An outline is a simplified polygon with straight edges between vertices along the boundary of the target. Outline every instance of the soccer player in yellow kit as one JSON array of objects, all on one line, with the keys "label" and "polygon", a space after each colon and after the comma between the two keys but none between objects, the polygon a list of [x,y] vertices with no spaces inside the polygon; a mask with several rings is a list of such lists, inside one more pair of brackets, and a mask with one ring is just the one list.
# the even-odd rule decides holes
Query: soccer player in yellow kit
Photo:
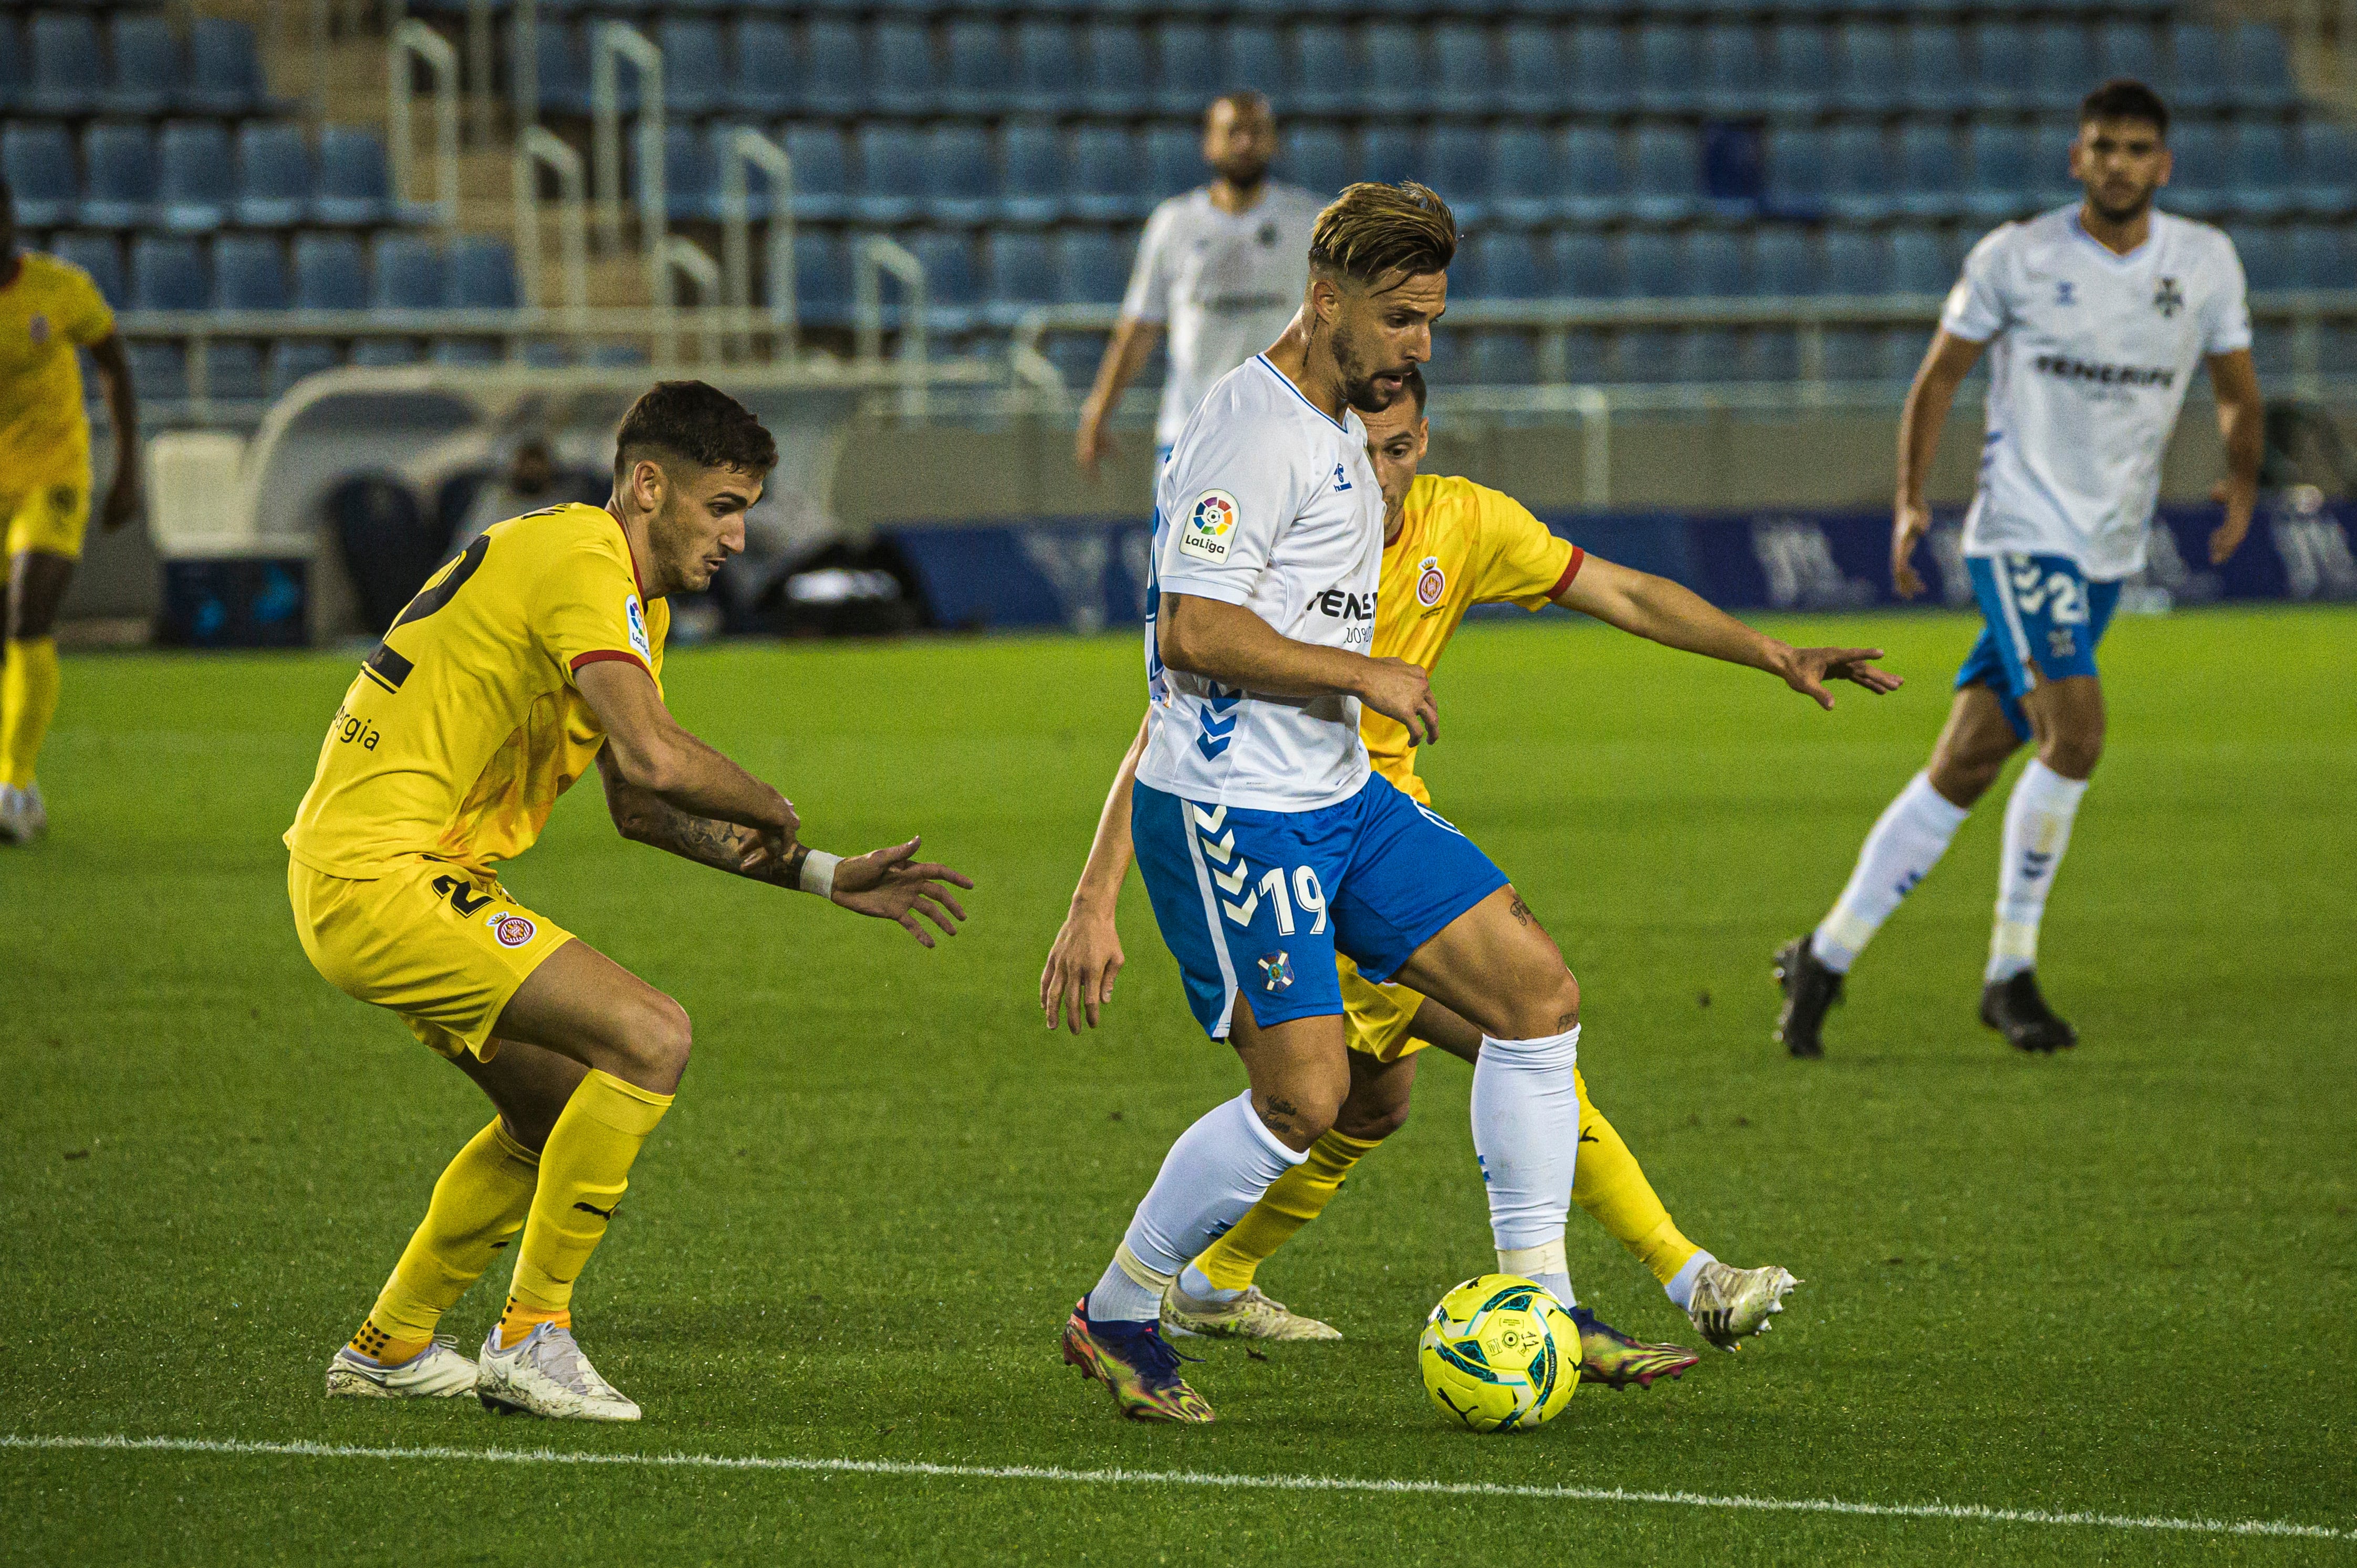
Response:
[{"label": "soccer player in yellow kit", "polygon": [[[638,1151],[670,1106],[691,1049],[690,1023],[678,1004],[512,897],[495,868],[534,843],[559,795],[594,764],[623,835],[719,869],[818,895],[861,914],[897,921],[931,948],[920,914],[953,935],[964,876],[913,859],[917,839],[848,860],[807,848],[788,800],[677,725],[660,686],[670,594],[703,590],[722,561],[744,548],[744,518],[778,456],[773,440],[747,409],[702,381],[658,383],[628,412],[618,433],[615,492],[606,506],[562,505],[495,524],[427,583],[363,662],[324,737],[315,779],[288,833],[290,898],[303,948],[321,974],[354,997],[385,1007],[481,1088],[498,1112],[441,1175],[425,1215],[361,1328],[328,1364],[328,1394],[370,1397],[476,1395],[491,1410],[604,1421],[635,1421],[640,1411],[597,1374],[573,1338],[570,1305],[576,1283],[613,1215]],[[473,1362],[435,1334],[441,1317],[520,1231],[507,1306]]]},{"label": "soccer player in yellow kit", "polygon": [[12,195],[0,182],[0,518],[7,577],[4,651],[0,651],[0,844],[27,843],[46,831],[48,814],[36,780],[36,762],[58,702],[60,679],[54,633],[56,616],[81,553],[93,491],[89,432],[76,349],[91,351],[113,423],[115,459],[113,479],[101,512],[102,527],[113,532],[135,515],[139,501],[135,403],[127,364],[110,309],[86,273],[56,256],[17,250]]},{"label": "soccer player in yellow kit", "polygon": [[[1433,668],[1471,605],[1509,602],[1534,611],[1554,602],[1669,646],[1768,671],[1829,709],[1826,680],[1848,680],[1879,694],[1900,681],[1870,664],[1880,650],[1794,648],[1751,629],[1674,582],[1606,563],[1555,536],[1513,499],[1464,479],[1417,474],[1429,440],[1422,375],[1411,372],[1406,396],[1381,413],[1361,413],[1385,502],[1385,540],[1372,654]],[[1271,1339],[1339,1339],[1339,1332],[1266,1297],[1254,1283],[1258,1265],[1334,1198],[1350,1169],[1405,1120],[1419,1051],[1428,1044],[1471,1062],[1481,1047],[1480,1029],[1405,985],[1367,983],[1345,958],[1340,961],[1353,1081],[1332,1129],[1180,1275],[1165,1296],[1164,1322],[1173,1328],[1217,1337]],[[1732,1269],[1682,1234],[1620,1135],[1588,1100],[1584,1080],[1576,1078],[1581,1117],[1574,1198],[1648,1268],[1709,1342],[1729,1350],[1764,1328],[1796,1280],[1782,1268]],[[1071,910],[1043,972],[1041,999],[1050,1025],[1093,1026],[1125,961],[1114,918],[1131,858],[1129,791],[1144,731],[1116,778]],[[1678,1346],[1642,1344],[1573,1305],[1583,1335],[1583,1378],[1617,1388],[1681,1375],[1696,1359]],[[1405,727],[1369,709],[1361,731],[1373,768],[1422,804],[1431,803]],[[1558,1240],[1551,1267],[1564,1270]]]}]

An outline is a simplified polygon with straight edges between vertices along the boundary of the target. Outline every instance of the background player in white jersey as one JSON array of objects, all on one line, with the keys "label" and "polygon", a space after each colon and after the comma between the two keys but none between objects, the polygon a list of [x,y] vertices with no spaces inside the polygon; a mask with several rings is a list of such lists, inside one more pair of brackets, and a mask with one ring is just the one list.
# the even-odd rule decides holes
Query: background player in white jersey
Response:
[{"label": "background player in white jersey", "polygon": [[1106,1384],[1125,1414],[1147,1420],[1208,1423],[1212,1410],[1183,1380],[1157,1324],[1165,1294],[1177,1274],[1329,1130],[1351,1086],[1337,953],[1377,984],[1396,977],[1460,1014],[1482,1031],[1471,1109],[1501,1265],[1571,1299],[1562,1240],[1577,1161],[1578,989],[1558,952],[1496,866],[1457,829],[1372,771],[1360,733],[1361,702],[1403,723],[1416,744],[1437,737],[1437,709],[1421,667],[1371,656],[1384,507],[1356,411],[1387,408],[1429,353],[1456,242],[1454,216],[1428,188],[1352,185],[1318,218],[1303,306],[1274,346],[1216,383],[1188,424],[1160,477],[1148,618],[1149,736],[1133,791],[1133,841],[1159,929],[1179,963],[1190,1008],[1208,1035],[1233,1045],[1251,1087],[1196,1122],[1173,1146],[1103,1274],[1074,1308],[1063,1336],[1065,1359]]},{"label": "background player in white jersey", "polygon": [[1266,99],[1248,91],[1216,98],[1205,112],[1202,154],[1217,177],[1207,185],[1161,202],[1148,220],[1120,313],[1078,425],[1074,455],[1079,467],[1092,477],[1113,445],[1105,423],[1167,328],[1169,334],[1168,369],[1155,427],[1157,456],[1166,455],[1211,385],[1276,339],[1303,299],[1311,229],[1326,199],[1266,177],[1278,148],[1276,124]]},{"label": "background player in white jersey", "polygon": [[2049,1008],[2034,979],[2039,923],[2104,741],[2105,710],[2093,655],[2126,578],[2143,566],[2163,453],[2196,368],[2207,361],[2226,451],[2225,519],[2209,542],[2212,564],[2224,563],[2250,526],[2262,452],[2263,406],[2254,367],[2244,273],[2230,240],[2219,230],[2153,209],[2154,194],[2170,175],[2166,105],[2144,84],[2115,80],[2083,100],[2070,166],[2086,191],[2082,203],[1995,230],[1972,251],[1908,399],[1901,426],[1891,567],[1898,592],[1910,597],[1922,588],[1910,559],[1930,523],[1922,487],[1955,391],[1986,349],[1992,360],[1979,484],[1964,522],[1964,554],[1986,624],[1958,676],[1955,701],[1931,758],[1875,823],[1841,898],[1814,931],[1779,952],[1776,972],[1787,995],[1776,1035],[1796,1057],[1822,1055],[1821,1024],[1856,957],[1904,896],[1927,874],[2010,755],[2025,741],[2037,745],[2007,804],[1997,908],[1979,1015],[2021,1049],[2049,1051],[2076,1044],[2076,1031]]}]

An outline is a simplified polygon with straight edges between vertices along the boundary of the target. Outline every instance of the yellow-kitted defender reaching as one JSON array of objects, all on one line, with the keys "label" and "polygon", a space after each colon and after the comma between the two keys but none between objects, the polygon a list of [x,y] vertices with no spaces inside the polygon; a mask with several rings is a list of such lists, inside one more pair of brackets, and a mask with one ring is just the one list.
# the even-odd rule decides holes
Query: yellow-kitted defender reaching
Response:
[{"label": "yellow-kitted defender reaching", "polygon": [[[1744,626],[1676,584],[1598,560],[1553,533],[1513,499],[1465,479],[1417,474],[1428,440],[1423,378],[1410,374],[1407,397],[1363,419],[1385,502],[1385,538],[1372,654],[1434,668],[1469,607],[1508,602],[1534,611],[1555,602],[1670,646],[1771,671],[1827,707],[1824,682],[1846,679],[1879,693],[1900,682],[1870,664],[1880,650],[1794,649]],[[1343,958],[1341,979],[1353,1081],[1333,1127],[1174,1283],[1165,1301],[1165,1323],[1187,1332],[1246,1338],[1339,1338],[1337,1331],[1266,1297],[1253,1282],[1259,1264],[1332,1200],[1350,1169],[1405,1120],[1419,1050],[1428,1043],[1470,1062],[1481,1048],[1480,1029],[1405,985],[1366,983]],[[1648,1268],[1710,1343],[1730,1349],[1765,1326],[1795,1281],[1783,1268],[1731,1269],[1681,1234],[1629,1149],[1577,1081],[1581,1135],[1573,1197]],[[1130,862],[1130,787],[1139,751],[1134,744],[1114,782],[1071,911],[1042,974],[1041,1000],[1050,1024],[1093,1025],[1124,961],[1114,913]],[[1695,1359],[1678,1346],[1643,1344],[1574,1305],[1583,1334],[1583,1379],[1620,1387],[1680,1375]],[[1373,768],[1420,802],[1430,803],[1405,727],[1363,708],[1361,732]],[[1564,1269],[1558,1241],[1550,1266]]]}]

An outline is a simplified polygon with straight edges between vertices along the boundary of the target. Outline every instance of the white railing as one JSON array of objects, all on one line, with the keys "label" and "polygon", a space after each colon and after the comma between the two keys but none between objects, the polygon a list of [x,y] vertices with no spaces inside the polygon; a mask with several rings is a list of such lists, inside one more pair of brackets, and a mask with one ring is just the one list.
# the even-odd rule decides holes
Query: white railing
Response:
[{"label": "white railing", "polygon": [[427,25],[411,18],[399,23],[393,30],[388,53],[388,134],[393,195],[396,204],[409,201],[414,157],[412,58],[425,61],[433,78],[436,124],[436,188],[438,221],[446,231],[455,231],[458,221],[460,182],[458,154],[458,68],[457,52]]},{"label": "white railing", "polygon": [[[682,276],[695,285],[698,306],[712,307],[719,303],[723,274],[717,263],[700,246],[682,236],[669,236],[662,245],[662,275],[658,285],[657,309],[661,323],[657,332],[657,359],[665,363],[678,360],[680,313],[674,288]],[[694,328],[698,361],[707,364],[724,362],[728,356],[716,345],[713,333],[697,325]],[[702,309],[686,313],[692,324],[706,320]],[[723,334],[718,342],[733,341],[742,334]]]},{"label": "white railing", "polygon": [[[928,361],[930,293],[921,263],[912,252],[888,239],[870,234],[856,243],[854,254],[854,336],[856,362],[868,366],[881,361],[884,328],[882,277],[888,271],[900,285],[899,361],[920,368]],[[923,413],[923,387],[911,388],[905,405],[911,414]]]},{"label": "white railing", "polygon": [[532,308],[543,306],[543,263],[538,175],[542,166],[552,169],[558,178],[560,194],[557,213],[565,309],[576,319],[587,308],[587,202],[585,168],[579,154],[559,137],[538,124],[528,124],[518,133],[512,164],[514,215],[519,273],[524,304]]},{"label": "white railing", "polygon": [[608,19],[593,24],[591,38],[592,166],[600,253],[612,255],[622,249],[622,189],[624,181],[619,64],[626,57],[636,70],[636,133],[639,153],[638,202],[651,297],[661,297],[664,260],[662,236],[668,225],[664,147],[663,63],[661,49],[630,24]]},{"label": "white railing", "polygon": [[537,36],[539,0],[513,0],[511,21],[511,33],[514,64],[511,82],[512,124],[519,131],[540,124]]},{"label": "white railing", "polygon": [[[798,310],[792,208],[794,179],[792,162],[780,144],[750,127],[739,127],[723,140],[719,172],[722,220],[723,302],[737,308],[752,306],[749,167],[758,164],[769,176],[769,203],[766,218],[766,303],[783,328],[784,353],[790,360],[799,350],[796,319]],[[731,343],[731,357],[742,355],[742,345]]]}]

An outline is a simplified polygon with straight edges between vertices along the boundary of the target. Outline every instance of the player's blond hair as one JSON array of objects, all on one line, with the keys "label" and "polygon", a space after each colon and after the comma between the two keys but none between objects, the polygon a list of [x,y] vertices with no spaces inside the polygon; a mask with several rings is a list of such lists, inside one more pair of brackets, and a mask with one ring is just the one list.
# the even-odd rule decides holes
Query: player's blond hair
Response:
[{"label": "player's blond hair", "polygon": [[1395,185],[1362,182],[1351,185],[1319,213],[1313,232],[1308,260],[1314,274],[1365,285],[1396,271],[1417,276],[1447,271],[1457,246],[1457,228],[1451,209],[1435,191],[1421,184],[1406,180]]}]

